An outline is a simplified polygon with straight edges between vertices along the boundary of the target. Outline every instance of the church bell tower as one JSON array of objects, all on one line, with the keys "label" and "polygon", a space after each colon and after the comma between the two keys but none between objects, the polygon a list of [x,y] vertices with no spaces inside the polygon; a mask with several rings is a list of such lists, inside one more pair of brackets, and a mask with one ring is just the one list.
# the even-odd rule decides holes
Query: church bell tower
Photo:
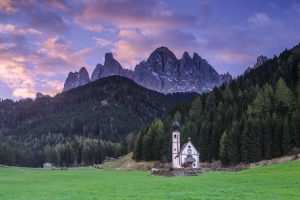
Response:
[{"label": "church bell tower", "polygon": [[172,126],[172,167],[175,168],[181,168],[180,157],[179,155],[180,151],[180,124],[176,121],[175,121]]}]

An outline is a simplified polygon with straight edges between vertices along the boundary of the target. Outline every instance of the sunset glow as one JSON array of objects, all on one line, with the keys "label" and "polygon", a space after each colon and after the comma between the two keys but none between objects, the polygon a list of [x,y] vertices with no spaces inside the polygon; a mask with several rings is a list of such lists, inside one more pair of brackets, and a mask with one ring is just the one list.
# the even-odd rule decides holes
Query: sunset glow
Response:
[{"label": "sunset glow", "polygon": [[77,71],[84,65],[91,74],[97,63],[103,63],[105,52],[112,52],[123,67],[132,69],[141,61],[146,59],[153,50],[160,46],[168,46],[180,59],[184,51],[191,53],[196,52],[205,59],[220,73],[228,72],[235,76],[242,74],[249,66],[253,66],[257,56],[261,54],[272,57],[286,48],[290,48],[300,41],[300,2],[295,0],[282,1],[278,0],[270,1],[247,1],[229,0],[225,6],[221,0],[210,1],[204,0],[167,0],[163,1],[147,0],[143,1],[127,0],[86,0],[82,1],[72,0],[53,0],[49,1],[27,0],[0,0],[0,98],[18,99],[27,97],[34,98],[37,92],[53,95],[62,91],[64,81],[70,71]]}]

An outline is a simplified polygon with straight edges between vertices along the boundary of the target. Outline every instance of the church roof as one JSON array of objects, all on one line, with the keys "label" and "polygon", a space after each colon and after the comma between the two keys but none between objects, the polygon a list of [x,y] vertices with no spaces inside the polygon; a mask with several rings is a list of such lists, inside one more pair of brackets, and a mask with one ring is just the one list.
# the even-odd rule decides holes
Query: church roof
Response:
[{"label": "church roof", "polygon": [[189,142],[188,142],[184,144],[181,149],[181,152],[185,149]]},{"label": "church roof", "polygon": [[196,159],[192,157],[187,157],[184,159],[185,163],[191,163],[196,162]]},{"label": "church roof", "polygon": [[172,129],[173,131],[178,130],[179,132],[180,128],[180,125],[178,121],[174,121],[172,125]]},{"label": "church roof", "polygon": [[198,151],[192,143],[190,138],[188,138],[189,141],[183,145],[179,153],[180,153],[185,149],[188,144],[189,144],[195,149],[198,154],[200,153]]}]

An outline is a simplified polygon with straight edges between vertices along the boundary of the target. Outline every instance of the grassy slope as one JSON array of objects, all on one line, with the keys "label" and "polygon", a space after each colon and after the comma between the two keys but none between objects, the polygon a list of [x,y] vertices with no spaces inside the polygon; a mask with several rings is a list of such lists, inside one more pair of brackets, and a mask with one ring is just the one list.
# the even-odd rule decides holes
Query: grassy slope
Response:
[{"label": "grassy slope", "polygon": [[156,177],[150,176],[148,172],[128,171],[85,170],[76,169],[63,171],[61,170],[50,170],[7,168],[0,168],[0,199],[37,199],[41,200],[46,199],[300,199],[300,161],[294,161],[281,164],[276,164],[233,173],[216,172],[212,172],[196,177]]},{"label": "grassy slope", "polygon": [[155,161],[150,161],[146,162],[144,161],[136,162],[136,161],[132,159],[133,153],[130,153],[126,155],[121,157],[120,159],[115,160],[115,161],[102,164],[102,167],[107,170],[111,169],[114,170],[148,170],[152,168],[154,164]]}]

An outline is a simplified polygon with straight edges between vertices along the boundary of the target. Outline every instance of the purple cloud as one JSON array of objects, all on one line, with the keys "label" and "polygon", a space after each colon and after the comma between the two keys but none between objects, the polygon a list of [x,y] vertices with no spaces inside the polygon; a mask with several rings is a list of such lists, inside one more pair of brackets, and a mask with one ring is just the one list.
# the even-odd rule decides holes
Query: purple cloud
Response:
[{"label": "purple cloud", "polygon": [[105,0],[101,1],[91,0],[86,5],[80,17],[86,20],[99,20],[108,21],[120,27],[124,27],[131,28],[135,27],[144,28],[166,28],[182,26],[180,27],[186,27],[191,25],[197,21],[197,16],[192,15],[182,12],[178,10],[171,9],[167,4],[162,1],[149,0],[139,1],[138,3],[134,0]]},{"label": "purple cloud", "polygon": [[154,49],[160,46],[168,46],[179,59],[184,51],[197,52],[216,68],[218,72],[229,72],[235,75],[241,74],[247,67],[252,65],[257,55],[264,54],[270,57],[284,49],[292,46],[299,42],[300,38],[299,5],[294,1],[288,0],[283,3],[279,1],[267,2],[246,2],[234,1],[234,7],[219,0],[214,1],[196,0],[165,0],[161,1],[149,0],[138,1],[132,0],[104,0],[100,1],[92,0],[77,1],[61,0],[42,1],[34,0],[0,0],[0,76],[2,83],[1,89],[6,84],[13,94],[20,97],[33,96],[36,91],[48,92],[52,94],[59,91],[68,72],[77,70],[82,66],[86,66],[91,71],[93,66],[100,62],[105,52],[112,51],[123,66],[132,68],[142,60],[145,60]]},{"label": "purple cloud", "polygon": [[31,27],[35,27],[42,30],[49,31],[57,33],[58,32],[62,32],[70,30],[68,26],[62,17],[60,15],[53,11],[48,10],[44,10],[42,11],[35,11],[31,12],[29,18],[30,18],[29,23],[29,24]]}]

